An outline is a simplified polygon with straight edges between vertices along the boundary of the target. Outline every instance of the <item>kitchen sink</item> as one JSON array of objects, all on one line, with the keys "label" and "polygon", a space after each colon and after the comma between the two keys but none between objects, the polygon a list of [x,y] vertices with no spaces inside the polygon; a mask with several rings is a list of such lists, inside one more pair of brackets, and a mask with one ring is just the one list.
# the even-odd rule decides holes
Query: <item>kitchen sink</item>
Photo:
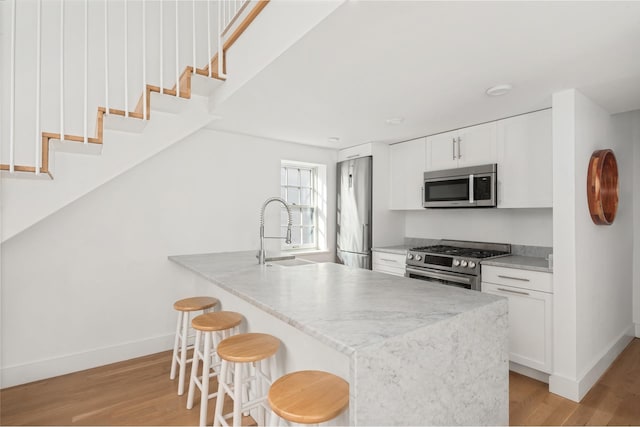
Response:
[{"label": "kitchen sink", "polygon": [[279,260],[267,261],[267,266],[274,265],[278,265],[287,267],[305,265],[313,263],[314,262],[300,259],[293,258],[291,259],[283,259]]}]

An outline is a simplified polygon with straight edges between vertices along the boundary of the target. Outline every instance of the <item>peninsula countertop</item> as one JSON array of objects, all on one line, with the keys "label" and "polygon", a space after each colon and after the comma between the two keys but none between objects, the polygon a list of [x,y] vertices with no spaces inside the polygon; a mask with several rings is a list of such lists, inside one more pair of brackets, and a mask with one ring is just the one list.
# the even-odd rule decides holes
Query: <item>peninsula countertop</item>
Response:
[{"label": "peninsula countertop", "polygon": [[503,297],[331,263],[301,263],[286,261],[258,265],[254,251],[242,252],[171,256],[170,260],[196,273],[198,286],[212,285],[211,294],[222,295],[225,305],[238,308],[256,331],[271,333],[281,339],[286,350],[281,362],[285,364],[279,374],[302,369],[318,369],[338,373],[349,382],[350,404],[339,425],[508,425],[508,338],[507,300]]},{"label": "peninsula countertop", "polygon": [[258,266],[254,251],[171,256],[170,260],[192,271],[261,309],[348,355],[361,347],[368,346],[388,338],[400,336],[417,329],[496,302],[499,298],[488,294],[445,286],[432,282],[419,281],[331,263],[312,263],[294,266],[284,266],[273,263]]}]

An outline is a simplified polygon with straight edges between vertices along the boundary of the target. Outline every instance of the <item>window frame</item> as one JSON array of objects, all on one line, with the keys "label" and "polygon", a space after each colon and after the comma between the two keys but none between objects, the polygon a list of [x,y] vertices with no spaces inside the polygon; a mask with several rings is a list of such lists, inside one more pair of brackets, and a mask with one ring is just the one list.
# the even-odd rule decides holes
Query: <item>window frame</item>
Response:
[{"label": "window frame", "polygon": [[[299,215],[299,224],[294,224],[292,228],[292,236],[298,228],[299,234],[299,244],[287,244],[283,239],[281,245],[281,250],[286,251],[315,250],[319,250],[318,221],[319,210],[318,201],[318,173],[319,165],[299,162],[282,160],[280,165],[281,173],[280,189],[281,197],[286,201],[290,208],[292,215]],[[302,189],[310,189],[310,194],[311,204],[307,205],[292,203],[288,200],[288,188],[298,188],[298,201],[302,195]],[[307,225],[303,224],[303,212],[308,209],[312,210],[312,225]],[[298,170],[298,185],[291,185],[289,179],[289,170]],[[309,186],[302,186],[301,170],[310,171],[310,179]],[[303,243],[304,230],[312,227],[312,243]],[[281,225],[281,230],[286,230],[287,223],[286,214],[286,209],[282,206]],[[282,182],[282,169],[286,170],[285,183]]]}]

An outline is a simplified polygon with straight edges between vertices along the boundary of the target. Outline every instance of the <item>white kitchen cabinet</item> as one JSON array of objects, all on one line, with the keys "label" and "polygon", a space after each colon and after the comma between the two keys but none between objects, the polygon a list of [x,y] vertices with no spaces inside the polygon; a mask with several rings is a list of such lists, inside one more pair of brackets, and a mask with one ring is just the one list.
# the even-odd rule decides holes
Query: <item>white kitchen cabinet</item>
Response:
[{"label": "white kitchen cabinet", "polygon": [[363,144],[339,150],[338,155],[338,162],[361,157],[372,156],[372,144],[370,143]]},{"label": "white kitchen cabinet", "polygon": [[386,252],[377,251],[373,250],[372,270],[398,276],[404,276],[405,272],[405,261],[406,255]]},{"label": "white kitchen cabinet", "polygon": [[498,208],[531,208],[552,207],[553,196],[552,151],[552,122],[551,109],[530,113],[497,121],[498,172],[497,177]]},{"label": "white kitchen cabinet", "polygon": [[496,122],[490,122],[453,131],[426,137],[426,171],[435,170],[448,169],[485,164],[496,163],[497,159]]},{"label": "white kitchen cabinet", "polygon": [[508,299],[509,347],[510,361],[546,373],[551,373],[552,367],[552,315],[553,295],[551,291],[552,277],[551,273],[539,272],[518,269],[489,266],[482,265],[482,292],[503,296]]},{"label": "white kitchen cabinet", "polygon": [[425,169],[425,148],[426,143],[425,138],[421,138],[396,144],[390,146],[390,209],[399,210],[424,209],[422,206],[423,176]]}]

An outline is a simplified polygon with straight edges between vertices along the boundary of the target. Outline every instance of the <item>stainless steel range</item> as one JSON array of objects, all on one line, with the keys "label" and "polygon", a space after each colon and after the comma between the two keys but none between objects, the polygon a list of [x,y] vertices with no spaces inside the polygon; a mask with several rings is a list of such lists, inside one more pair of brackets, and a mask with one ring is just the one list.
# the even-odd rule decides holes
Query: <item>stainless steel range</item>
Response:
[{"label": "stainless steel range", "polygon": [[412,248],[408,252],[406,260],[406,277],[439,282],[449,285],[480,291],[481,279],[480,260],[508,255],[512,252],[510,244],[474,242],[449,240],[441,240],[438,245]]}]

